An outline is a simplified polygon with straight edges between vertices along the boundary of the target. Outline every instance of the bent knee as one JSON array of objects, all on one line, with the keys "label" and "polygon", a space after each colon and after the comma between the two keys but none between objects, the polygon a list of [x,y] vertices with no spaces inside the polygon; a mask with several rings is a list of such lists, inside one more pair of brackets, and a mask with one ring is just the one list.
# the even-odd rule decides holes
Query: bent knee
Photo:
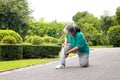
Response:
[{"label": "bent knee", "polygon": [[89,65],[89,63],[83,63],[79,65],[82,67],[88,67]]}]

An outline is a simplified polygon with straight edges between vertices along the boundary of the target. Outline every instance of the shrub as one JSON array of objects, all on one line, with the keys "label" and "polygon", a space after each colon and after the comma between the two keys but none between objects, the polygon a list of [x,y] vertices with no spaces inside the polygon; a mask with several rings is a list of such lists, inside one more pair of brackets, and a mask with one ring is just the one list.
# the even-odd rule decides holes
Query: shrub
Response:
[{"label": "shrub", "polygon": [[8,44],[10,45],[6,44],[8,45],[3,44],[5,45],[0,45],[0,60],[15,60],[25,58],[23,59],[34,58],[51,58],[58,57],[59,56],[59,52],[61,48],[60,46],[56,45],[48,45],[50,46],[42,45],[14,45]]},{"label": "shrub", "polygon": [[34,45],[38,45],[42,43],[43,43],[43,42],[42,38],[38,36],[34,36],[32,39],[32,42],[30,42]]},{"label": "shrub", "polygon": [[50,41],[52,43],[58,43],[59,42],[58,39],[54,38],[51,38]]},{"label": "shrub", "polygon": [[110,27],[108,32],[109,38],[109,40],[110,44],[114,46],[115,47],[120,47],[120,26],[112,26],[114,27]]},{"label": "shrub", "polygon": [[60,46],[49,46],[35,45],[24,45],[23,52],[23,56],[25,59],[28,58],[53,58],[59,55],[59,52],[61,48]]},{"label": "shrub", "polygon": [[12,44],[16,44],[16,39],[12,36],[4,36],[6,37],[2,38],[1,43]]},{"label": "shrub", "polygon": [[94,46],[93,45],[91,41],[88,41],[88,43],[90,46]]},{"label": "shrub", "polygon": [[1,60],[13,60],[22,59],[22,53],[23,49],[22,45],[0,45],[0,54],[1,52],[0,56]]},{"label": "shrub", "polygon": [[58,43],[59,41],[59,40],[50,36],[47,36],[43,37],[44,42],[51,43]]},{"label": "shrub", "polygon": [[15,38],[16,39],[16,43],[22,43],[22,39],[20,35],[14,31],[12,30],[0,30],[0,41],[6,36],[11,36]]},{"label": "shrub", "polygon": [[59,42],[60,43],[62,43],[60,44],[64,43],[65,39],[65,34],[64,34],[60,37]]},{"label": "shrub", "polygon": [[44,42],[45,42],[49,43],[51,38],[52,37],[45,35],[47,36],[43,37]]},{"label": "shrub", "polygon": [[42,37],[38,36],[26,36],[25,38],[25,42],[30,43],[32,43],[34,45],[38,45],[42,43],[43,43],[43,41]]},{"label": "shrub", "polygon": [[26,36],[25,38],[25,42],[29,43],[33,42],[32,41],[33,36]]}]

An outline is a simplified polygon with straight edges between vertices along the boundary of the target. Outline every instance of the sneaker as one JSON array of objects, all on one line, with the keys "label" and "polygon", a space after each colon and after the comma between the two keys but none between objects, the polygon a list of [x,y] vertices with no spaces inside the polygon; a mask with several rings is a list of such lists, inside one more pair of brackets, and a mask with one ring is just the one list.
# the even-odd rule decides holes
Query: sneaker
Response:
[{"label": "sneaker", "polygon": [[56,69],[60,69],[65,68],[65,66],[61,64],[59,65],[58,65],[54,68]]}]

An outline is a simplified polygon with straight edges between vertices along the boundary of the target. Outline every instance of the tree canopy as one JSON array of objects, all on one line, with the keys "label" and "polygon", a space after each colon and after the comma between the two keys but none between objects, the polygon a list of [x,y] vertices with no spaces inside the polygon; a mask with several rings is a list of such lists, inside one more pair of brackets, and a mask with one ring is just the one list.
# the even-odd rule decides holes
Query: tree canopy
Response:
[{"label": "tree canopy", "polygon": [[0,29],[10,29],[14,30],[23,36],[26,34],[28,25],[27,22],[28,24],[29,18],[31,16],[29,16],[31,12],[30,8],[29,8],[27,0],[1,0],[0,3]]}]

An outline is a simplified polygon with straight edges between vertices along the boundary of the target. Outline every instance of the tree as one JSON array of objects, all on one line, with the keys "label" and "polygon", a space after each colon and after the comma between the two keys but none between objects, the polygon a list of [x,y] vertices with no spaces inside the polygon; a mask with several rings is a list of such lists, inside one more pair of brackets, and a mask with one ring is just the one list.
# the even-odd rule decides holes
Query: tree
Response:
[{"label": "tree", "polygon": [[98,30],[100,30],[100,24],[101,26],[99,19],[98,18],[93,16],[93,14],[91,14],[86,11],[82,12],[78,12],[72,17],[74,18],[72,18],[75,23],[81,27],[82,30],[84,28],[83,24],[88,23],[89,24],[93,24],[93,28],[94,27]]},{"label": "tree", "polygon": [[116,15],[118,24],[120,25],[120,5],[116,10]]},{"label": "tree", "polygon": [[39,36],[43,37],[46,33],[47,33],[49,24],[43,20],[37,21],[35,21],[35,20],[31,18],[29,24],[27,35],[30,36],[36,35]]},{"label": "tree", "polygon": [[105,32],[106,33],[110,27],[117,24],[116,21],[116,17],[114,16],[109,16],[109,12],[107,11],[106,11],[103,13],[105,14],[100,17],[101,25],[101,30]]},{"label": "tree", "polygon": [[26,34],[28,26],[28,23],[31,11],[29,8],[27,0],[1,0],[0,3],[0,29],[10,29],[15,31],[19,33],[19,35],[20,33],[23,38]]},{"label": "tree", "polygon": [[48,30],[47,35],[50,36],[57,38],[59,38],[63,35],[62,31],[63,33],[64,24],[60,22],[53,21],[49,23],[49,27]]},{"label": "tree", "polygon": [[114,27],[110,27],[108,31],[110,44],[114,46],[115,47],[120,47],[120,26],[112,26]]},{"label": "tree", "polygon": [[83,24],[84,28],[82,31],[83,32],[85,36],[87,41],[88,41],[89,45],[99,45],[100,43],[100,38],[99,40],[100,35],[99,31],[92,25],[94,24],[90,24],[87,23]]},{"label": "tree", "polygon": [[36,21],[33,19],[31,19],[29,23],[29,25],[30,25],[28,29],[29,29],[27,34],[28,36],[35,35],[43,37],[45,35],[51,36],[56,38],[60,38],[63,34],[62,33],[64,25],[63,23],[54,21],[50,22],[45,22],[42,18],[40,21]]}]

